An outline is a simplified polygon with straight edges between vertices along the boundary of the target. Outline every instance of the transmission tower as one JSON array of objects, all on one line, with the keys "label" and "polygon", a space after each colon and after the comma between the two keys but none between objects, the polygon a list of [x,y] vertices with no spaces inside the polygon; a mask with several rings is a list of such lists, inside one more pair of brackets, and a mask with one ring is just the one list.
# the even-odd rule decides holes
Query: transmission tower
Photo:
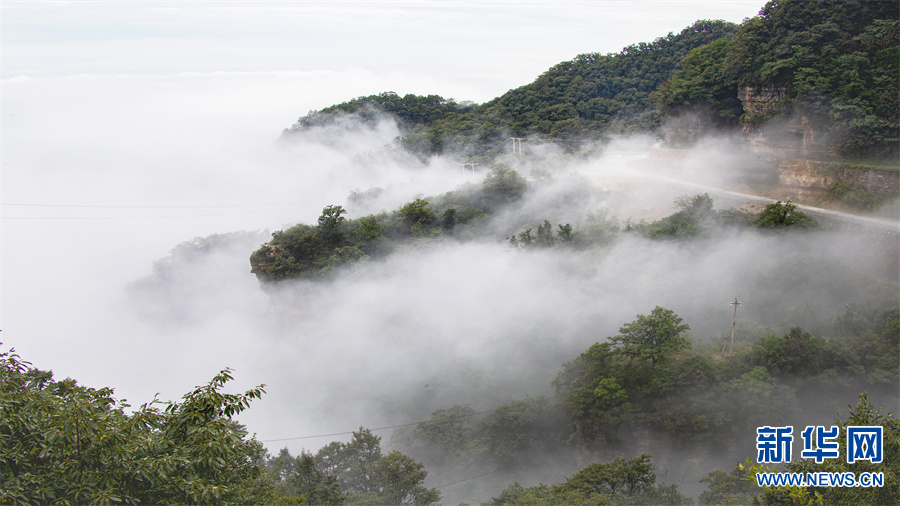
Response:
[{"label": "transmission tower", "polygon": [[466,173],[466,166],[470,166],[472,170],[472,176],[474,179],[475,173],[475,166],[479,165],[479,163],[462,163],[457,165],[460,165],[463,169],[463,173],[465,177]]}]

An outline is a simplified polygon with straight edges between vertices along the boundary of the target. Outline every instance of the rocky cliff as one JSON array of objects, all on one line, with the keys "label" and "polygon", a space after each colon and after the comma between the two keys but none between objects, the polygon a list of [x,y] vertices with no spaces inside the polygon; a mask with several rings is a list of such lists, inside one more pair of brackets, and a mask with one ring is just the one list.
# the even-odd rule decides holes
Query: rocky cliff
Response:
[{"label": "rocky cliff", "polygon": [[[809,155],[826,156],[833,152],[833,147],[829,146],[816,137],[816,125],[807,116],[800,114],[791,114],[786,103],[786,94],[785,89],[769,85],[759,87],[745,86],[740,89],[738,96],[741,101],[744,112],[741,123],[745,144],[754,151],[785,156]],[[788,112],[778,119],[774,116]]]},{"label": "rocky cliff", "polygon": [[883,197],[892,197],[900,194],[900,171],[886,168],[862,167],[836,162],[828,162],[800,159],[789,159],[781,162],[778,168],[778,185],[788,192],[795,192],[797,197],[821,197],[833,190],[838,183],[862,189],[875,195]]}]

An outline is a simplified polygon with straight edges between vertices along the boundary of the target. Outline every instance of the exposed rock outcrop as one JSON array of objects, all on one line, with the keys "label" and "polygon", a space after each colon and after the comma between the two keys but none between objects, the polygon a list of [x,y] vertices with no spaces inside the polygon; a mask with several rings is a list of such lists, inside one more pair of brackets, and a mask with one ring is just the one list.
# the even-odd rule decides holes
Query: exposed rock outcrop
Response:
[{"label": "exposed rock outcrop", "polygon": [[[746,115],[753,117],[763,115],[767,115],[776,112],[780,109],[782,100],[786,97],[786,93],[783,88],[770,85],[757,87],[751,86],[744,86],[739,91],[738,97],[742,104],[743,109]],[[744,127],[746,132],[747,125]]]},{"label": "exposed rock outcrop", "polygon": [[269,270],[275,266],[277,254],[281,251],[281,245],[273,245],[269,243],[264,243],[261,247],[252,254],[250,258],[251,268],[251,273],[255,274],[260,281],[267,281],[270,277]]},{"label": "exposed rock outcrop", "polygon": [[820,196],[825,194],[838,182],[854,185],[878,195],[893,196],[900,193],[900,172],[893,170],[881,170],[874,168],[863,168],[832,162],[825,162],[809,160],[793,159],[782,161],[778,169],[778,182],[780,186],[796,193],[797,196]]},{"label": "exposed rock outcrop", "polygon": [[[784,157],[812,156],[827,156],[831,148],[816,137],[816,124],[807,116],[790,111],[786,101],[787,94],[784,88],[768,85],[759,87],[745,86],[740,89],[738,96],[742,103],[744,114],[741,123],[745,144],[752,151],[772,154]],[[787,113],[779,120],[771,121],[776,115]]]}]

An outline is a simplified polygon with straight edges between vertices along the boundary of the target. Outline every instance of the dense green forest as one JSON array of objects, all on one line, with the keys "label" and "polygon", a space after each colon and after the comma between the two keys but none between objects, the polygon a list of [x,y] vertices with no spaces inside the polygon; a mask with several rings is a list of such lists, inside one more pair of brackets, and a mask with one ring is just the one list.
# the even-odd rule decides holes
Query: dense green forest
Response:
[{"label": "dense green forest", "polygon": [[[806,123],[818,126],[819,141],[846,157],[896,157],[899,141],[897,119],[900,112],[900,21],[896,3],[879,1],[779,1],[767,3],[758,16],[747,20],[731,40],[720,40],[691,52],[682,62],[682,68],[657,91],[656,98],[670,115],[685,111],[703,111],[719,125],[760,125],[778,115],[794,114],[803,117]],[[749,112],[741,109],[740,90],[748,88],[773,90],[779,97],[778,107],[767,111]]]},{"label": "dense green forest", "polygon": [[[448,152],[458,156],[492,158],[509,150],[509,137],[534,137],[557,142],[570,150],[613,133],[657,132],[667,119],[696,114],[703,120],[690,129],[753,129],[786,121],[814,129],[817,148],[848,158],[896,157],[899,140],[897,119],[900,114],[900,22],[895,1],[789,1],[770,1],[756,16],[739,25],[703,19],[680,31],[647,43],[634,44],[612,54],[586,53],[550,68],[534,81],[483,104],[459,103],[439,97],[384,93],[356,99],[307,114],[286,132],[286,136],[352,114],[373,123],[379,111],[393,115],[401,125],[400,145],[421,157]],[[775,97],[764,110],[746,109],[740,94],[759,89]]]},{"label": "dense green forest", "polygon": [[447,152],[490,157],[503,153],[511,136],[522,137],[533,135],[559,140],[592,141],[607,133],[647,130],[660,124],[659,110],[650,95],[680,67],[680,62],[690,51],[720,38],[733,36],[738,27],[730,22],[701,20],[677,34],[671,33],[652,42],[631,45],[619,53],[603,55],[595,53],[581,54],[573,60],[555,65],[530,84],[520,87],[484,104],[457,103],[437,96],[398,95],[386,93],[359,98],[318,111],[313,111],[300,119],[287,133],[327,124],[348,113],[354,114],[366,122],[375,122],[379,111],[394,115],[399,121],[403,135],[400,140],[403,147],[416,154],[426,156]]},{"label": "dense green forest", "polygon": [[[851,401],[860,392],[895,392],[900,361],[900,308],[889,302],[865,309],[853,307],[834,318],[830,336],[814,336],[798,327],[781,336],[760,328],[756,335],[745,333],[727,353],[716,342],[694,346],[687,336],[691,325],[669,309],[658,307],[622,325],[618,332],[563,365],[554,382],[556,396],[524,398],[478,413],[465,404],[439,409],[427,420],[395,429],[390,452],[383,452],[380,438],[364,427],[353,433],[350,441],[329,443],[314,454],[291,455],[285,448],[273,457],[233,419],[264,393],[264,384],[238,395],[222,392],[231,375],[228,369],[184,396],[181,402],[152,401],[129,413],[128,404],[114,398],[112,388],[84,388],[71,379],[55,381],[51,372],[39,370],[10,350],[0,352],[0,503],[186,503],[393,504],[433,504],[441,500],[441,490],[423,485],[430,469],[494,469],[480,474],[507,473],[576,460],[589,462],[561,484],[524,487],[515,481],[489,504],[692,504],[690,499],[656,473],[656,463],[649,454],[628,458],[641,438],[667,436],[678,444],[683,459],[718,448],[749,448],[735,443],[761,425],[784,423],[814,410],[822,391]],[[810,498],[824,498],[826,503],[888,504],[900,496],[900,469],[895,456],[900,449],[900,421],[872,405],[864,393],[839,426],[878,425],[884,427],[884,463],[827,461],[820,464],[796,460],[786,466],[792,471],[877,471],[886,474],[883,488],[756,487],[752,476],[767,469],[749,462],[736,468],[709,472],[699,503],[807,504]]]}]

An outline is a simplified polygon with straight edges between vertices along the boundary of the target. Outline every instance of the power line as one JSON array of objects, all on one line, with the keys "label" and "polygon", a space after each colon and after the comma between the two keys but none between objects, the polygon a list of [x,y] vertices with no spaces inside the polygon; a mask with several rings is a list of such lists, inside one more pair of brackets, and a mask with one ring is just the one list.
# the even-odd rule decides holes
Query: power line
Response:
[{"label": "power line", "polygon": [[[287,438],[265,440],[261,440],[262,443],[295,440],[328,437],[338,436],[351,434],[357,431],[346,431],[337,433],[306,436],[302,436]],[[385,430],[417,425],[429,422],[430,420],[424,420],[426,421],[413,422],[409,423],[368,429],[370,431],[376,431]],[[457,415],[446,419],[452,419],[468,417],[476,415],[488,413],[500,408],[494,408],[494,409],[462,415]]]},{"label": "power line", "polygon": [[[335,433],[303,436],[264,440],[258,440],[262,443],[318,438],[340,436],[352,434],[357,431],[347,431]],[[374,428],[366,428],[370,431],[378,431],[418,425],[425,423],[432,422],[432,420],[426,420],[415,422]],[[497,410],[503,406],[499,406],[492,409],[449,417],[444,420],[449,420],[474,416],[489,413]],[[544,400],[551,400],[562,396],[558,394],[551,397],[540,397]]]},{"label": "power line", "polygon": [[304,205],[327,201],[327,199],[320,199],[306,203],[300,203],[293,201],[262,203],[226,204],[201,204],[179,205],[116,205],[94,204],[61,204],[1,202],[0,206],[44,207],[65,208],[102,208],[125,209],[177,209],[200,208],[229,208],[252,207],[268,207],[290,205]]},{"label": "power line", "polygon": [[49,216],[45,217],[35,216],[2,216],[2,219],[15,220],[118,220],[141,219],[157,219],[180,218],[196,218],[247,215],[269,213],[287,211],[297,207],[289,207],[287,208],[231,213],[202,214],[186,215],[164,215],[142,216],[83,216],[79,217],[67,216]]},{"label": "power line", "polygon": [[271,208],[267,209],[227,213],[176,215],[168,215],[164,214],[144,216],[125,216],[121,215],[109,216],[11,216],[3,215],[2,219],[15,220],[114,220],[176,218],[198,218],[260,214],[287,211],[293,209],[321,205],[340,199],[330,199],[325,198],[300,202],[290,201],[263,203],[218,204],[166,205],[117,205],[95,204],[66,204],[44,203],[12,203],[8,202],[0,203],[0,206],[38,208],[79,209],[156,209],[164,210],[171,209],[221,210],[256,208]]},{"label": "power line", "polygon": [[438,486],[432,488],[437,489],[444,488],[450,486],[461,483],[492,474],[496,473],[505,469],[506,468],[501,468],[488,472],[484,473],[468,478],[447,484]]}]

